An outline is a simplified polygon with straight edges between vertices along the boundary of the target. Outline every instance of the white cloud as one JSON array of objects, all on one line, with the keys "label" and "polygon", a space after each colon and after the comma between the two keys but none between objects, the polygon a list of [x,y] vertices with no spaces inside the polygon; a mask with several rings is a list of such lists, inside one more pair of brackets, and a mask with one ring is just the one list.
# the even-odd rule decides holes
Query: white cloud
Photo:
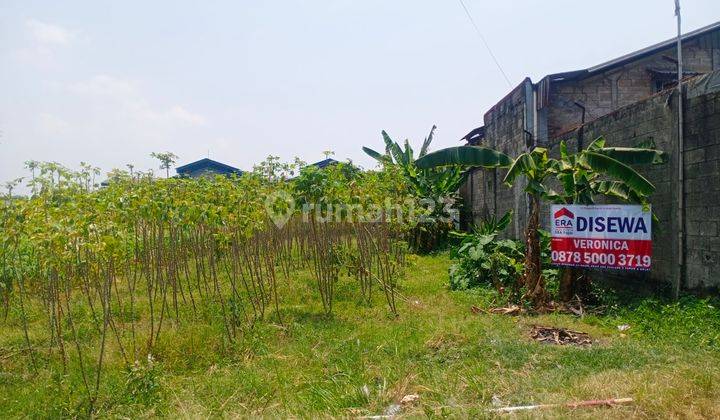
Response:
[{"label": "white cloud", "polygon": [[125,80],[106,75],[96,75],[90,79],[82,81],[69,85],[69,90],[74,93],[90,95],[117,97],[125,97],[138,96],[138,92],[135,83]]},{"label": "white cloud", "polygon": [[206,122],[205,118],[201,115],[194,113],[190,112],[181,106],[177,105],[169,110],[166,114],[167,117],[188,122],[189,123],[195,125],[202,125]]},{"label": "white cloud", "polygon": [[72,84],[67,88],[70,92],[80,95],[102,98],[105,103],[117,107],[120,115],[125,115],[133,119],[147,123],[162,124],[204,125],[207,121],[204,116],[190,111],[181,105],[174,105],[167,108],[160,108],[152,106],[136,83],[126,80],[107,75],[98,75],[90,79]]},{"label": "white cloud", "polygon": [[65,120],[60,117],[56,115],[45,113],[43,113],[38,116],[38,126],[41,131],[45,134],[52,135],[56,135],[61,134],[67,131],[70,126]]},{"label": "white cloud", "polygon": [[61,26],[47,23],[34,19],[28,19],[26,22],[26,26],[33,39],[39,44],[50,45],[56,45],[65,46],[70,44],[75,35]]},{"label": "white cloud", "polygon": [[25,31],[27,36],[28,42],[14,50],[13,57],[24,65],[29,65],[41,69],[52,70],[58,67],[58,49],[69,47],[76,37],[75,33],[61,26],[42,22],[36,19],[29,19],[25,21]]}]

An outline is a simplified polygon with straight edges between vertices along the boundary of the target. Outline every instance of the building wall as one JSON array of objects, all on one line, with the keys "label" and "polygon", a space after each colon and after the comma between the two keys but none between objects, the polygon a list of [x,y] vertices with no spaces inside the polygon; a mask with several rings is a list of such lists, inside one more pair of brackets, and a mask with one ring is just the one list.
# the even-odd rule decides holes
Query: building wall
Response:
[{"label": "building wall", "polygon": [[[632,147],[648,140],[654,141],[656,147],[669,153],[671,157],[669,164],[638,168],[656,187],[656,191],[650,200],[659,223],[653,230],[654,257],[652,271],[648,273],[607,270],[594,272],[595,277],[627,283],[633,282],[662,289],[678,274],[679,254],[678,179],[677,128],[678,102],[677,91],[673,89],[661,92],[595,119],[547,143],[551,156],[557,156],[559,140],[566,140],[570,150],[577,150],[581,138],[584,145],[600,136],[605,137],[608,145]],[[684,97],[684,138],[686,243],[683,287],[687,289],[720,289],[720,70],[688,81]],[[507,236],[521,238],[528,214],[522,209],[528,202],[520,185],[510,189],[500,184],[505,171],[476,170],[473,179],[473,213],[476,219],[493,212],[499,216],[512,207],[517,217]],[[486,115],[487,144],[513,156],[523,151],[525,140],[521,134],[523,117],[517,113],[525,101],[516,91],[506,106],[495,108]],[[549,205],[542,208],[541,221],[546,228],[549,221]]]},{"label": "building wall", "polygon": [[[497,214],[498,218],[511,209],[515,216],[507,231],[508,236],[521,236],[527,219],[527,212],[528,200],[523,191],[524,187],[523,180],[510,189],[501,184],[507,170],[488,170],[478,169],[473,171],[472,175],[465,185],[465,202],[472,205],[470,219],[476,223],[491,214]],[[515,156],[527,150],[533,137],[528,133],[531,128],[527,115],[532,106],[532,83],[527,79],[514,89],[500,102],[486,113],[484,117],[484,123],[486,128],[484,145],[502,152],[511,156]]]},{"label": "building wall", "polygon": [[[655,54],[583,79],[548,82],[547,78],[534,86],[529,79],[525,80],[484,115],[485,137],[483,145],[499,150],[513,157],[536,146],[549,147],[552,155],[560,139],[567,139],[572,148],[585,144],[603,134],[612,146],[634,146],[640,141],[651,137],[659,148],[670,152],[677,144],[677,100],[671,91],[656,93],[657,88],[650,69],[675,71],[675,48],[668,48]],[[709,79],[695,79],[691,83],[687,98],[686,138],[688,170],[686,184],[688,249],[687,253],[688,271],[685,286],[689,288],[720,287],[720,279],[717,270],[720,263],[720,208],[716,208],[714,198],[720,195],[714,184],[719,178],[718,172],[720,148],[714,144],[716,132],[714,128],[720,109],[712,96],[718,93],[695,89]],[[522,237],[528,214],[528,200],[522,183],[517,183],[511,190],[502,184],[506,170],[487,171],[475,169],[461,191],[466,208],[466,221],[476,223],[491,214],[500,216],[512,208],[516,217],[505,235],[518,238]],[[662,227],[654,233],[656,246],[653,271],[645,275],[635,275],[636,279],[657,284],[668,280],[678,265],[677,232],[677,163],[675,159],[671,165],[642,169],[658,188],[652,201]],[[716,30],[683,43],[683,52],[686,72],[705,73],[720,69],[720,31]],[[574,102],[580,102],[585,108],[585,124],[581,131],[582,111]],[[547,221],[547,209],[543,209],[542,220]],[[613,272],[602,275],[612,277],[619,273]],[[708,280],[709,284],[700,284],[701,280]],[[706,187],[711,188],[705,192],[699,190]]]},{"label": "building wall", "polygon": [[[577,151],[581,133],[585,145],[603,135],[608,146],[629,147],[637,146],[640,142],[652,139],[659,149],[673,153],[677,138],[676,129],[677,107],[672,104],[673,93],[669,91],[625,107],[587,123],[583,128],[582,133],[578,129],[564,136],[570,150]],[[676,242],[677,230],[674,225],[676,218],[676,188],[672,181],[677,178],[677,165],[672,164],[639,167],[640,172],[656,186],[656,193],[651,197],[652,210],[660,222],[653,230],[653,242],[654,246],[652,272],[647,273],[633,272],[628,276],[627,272],[612,270],[601,271],[594,276],[617,280],[621,278],[652,283],[660,287],[676,274],[677,250],[670,245]],[[549,205],[545,205],[541,214],[541,221],[545,229],[549,229]],[[549,146],[551,156],[555,157],[559,154],[558,145],[560,139],[554,139]],[[599,198],[598,203],[608,202]]]},{"label": "building wall", "polygon": [[[692,79],[688,83],[684,97],[684,152],[685,172],[684,193],[686,242],[683,286],[688,289],[720,289],[720,71]],[[679,262],[678,237],[680,227],[678,221],[679,176],[677,146],[678,92],[674,89],[659,93],[647,99],[630,105],[588,123],[583,128],[583,136],[588,142],[600,136],[604,136],[609,146],[632,147],[651,138],[657,147],[671,154],[670,164],[650,166],[639,168],[642,174],[657,187],[651,199],[653,211],[659,221],[653,232],[654,257],[652,271],[646,274],[612,270],[603,271],[599,276],[613,280],[644,281],[660,287],[678,274],[677,267]],[[569,138],[569,147],[577,147],[579,130],[575,130]],[[557,138],[551,146],[551,154],[557,154]],[[549,223],[549,214],[545,208],[543,223]]]},{"label": "building wall", "polygon": [[[540,143],[558,137],[563,133],[580,125],[582,121],[582,110],[574,102],[578,102],[584,106],[586,111],[585,122],[607,114],[615,110],[646,98],[657,92],[653,75],[648,69],[659,69],[675,72],[677,64],[673,59],[676,55],[676,48],[669,48],[650,56],[584,79],[550,82],[547,115],[548,137],[540,137]],[[720,69],[720,30],[684,43],[683,50],[684,72],[706,73]]]},{"label": "building wall", "polygon": [[720,288],[720,70],[701,78],[689,87],[685,104],[685,152],[684,157],[685,165],[685,192],[687,245],[686,262],[686,287],[691,288]]}]

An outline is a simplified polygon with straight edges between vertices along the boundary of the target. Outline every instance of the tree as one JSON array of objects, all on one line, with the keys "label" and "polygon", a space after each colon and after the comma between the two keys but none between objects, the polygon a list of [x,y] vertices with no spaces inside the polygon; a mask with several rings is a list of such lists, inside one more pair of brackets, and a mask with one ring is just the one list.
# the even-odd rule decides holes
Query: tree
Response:
[{"label": "tree", "polygon": [[[628,202],[647,204],[647,199],[655,190],[655,186],[629,165],[666,163],[668,157],[665,152],[645,147],[629,148],[605,147],[605,139],[601,137],[594,141],[585,149],[573,154],[569,153],[564,142],[560,143],[560,159],[549,159],[547,149],[539,147],[518,156],[512,163],[504,179],[504,183],[511,187],[519,176],[527,179],[526,191],[530,200],[530,213],[525,233],[526,251],[522,283],[526,290],[524,296],[538,307],[544,306],[548,299],[540,263],[540,244],[538,235],[540,199],[545,199],[554,203],[575,204],[593,204],[596,197],[602,195]],[[417,161],[418,167],[430,167],[446,165],[485,166],[488,154],[492,154],[491,149],[480,150],[476,147],[463,146],[443,149]],[[561,299],[570,299],[574,277],[566,274],[562,285]],[[549,179],[556,179],[563,188],[558,193],[545,183]]]},{"label": "tree", "polygon": [[20,185],[23,180],[22,176],[21,178],[17,178],[12,180],[5,183],[5,187],[8,192],[8,200],[12,200],[13,196],[12,193],[15,188],[19,185]]},{"label": "tree", "polygon": [[536,148],[528,153],[524,153],[517,157],[506,174],[504,181],[508,186],[512,186],[516,178],[522,175],[528,180],[525,189],[529,196],[530,202],[530,212],[525,232],[525,256],[522,283],[526,290],[523,298],[530,300],[537,307],[543,307],[547,303],[548,295],[545,288],[545,283],[542,273],[540,254],[541,254],[540,243],[538,234],[539,224],[540,199],[545,190],[543,183],[550,172],[552,164],[548,157],[547,150],[543,148]]},{"label": "tree", "polygon": [[[551,161],[550,174],[555,178],[562,189],[558,193],[548,188],[544,193],[544,198],[556,204],[576,204],[593,205],[599,196],[605,196],[624,202],[647,205],[649,196],[654,192],[655,187],[629,165],[664,164],[668,159],[667,153],[654,149],[654,144],[647,147],[625,148],[615,148],[605,147],[605,138],[599,137],[585,149],[575,153],[569,153],[564,140],[560,144],[560,159]],[[581,296],[587,291],[589,279],[586,273],[571,267],[561,269],[559,295],[561,301],[567,302],[577,294]]]},{"label": "tree", "polygon": [[166,152],[162,153],[152,152],[150,156],[159,160],[161,164],[160,169],[166,169],[166,178],[169,178],[169,170],[171,166],[175,164],[175,163],[178,158],[178,156],[170,152]]},{"label": "tree", "polygon": [[[428,136],[424,139],[419,152],[419,159],[415,162],[414,151],[406,139],[402,148],[398,143],[393,141],[386,132],[382,131],[383,139],[385,143],[385,153],[383,154],[367,147],[363,147],[364,152],[385,166],[395,166],[399,168],[410,189],[409,193],[419,199],[432,200],[433,205],[431,213],[426,217],[430,223],[417,226],[411,238],[414,247],[422,251],[428,251],[435,247],[446,235],[452,227],[452,223],[448,223],[446,217],[446,204],[453,205],[460,186],[466,178],[466,172],[460,166],[452,166],[444,168],[437,168],[432,164],[437,157],[436,153],[427,153],[434,137],[436,127],[434,124]],[[484,166],[495,167],[509,164],[510,160],[503,154],[483,148],[474,148],[478,153],[482,154]]]}]

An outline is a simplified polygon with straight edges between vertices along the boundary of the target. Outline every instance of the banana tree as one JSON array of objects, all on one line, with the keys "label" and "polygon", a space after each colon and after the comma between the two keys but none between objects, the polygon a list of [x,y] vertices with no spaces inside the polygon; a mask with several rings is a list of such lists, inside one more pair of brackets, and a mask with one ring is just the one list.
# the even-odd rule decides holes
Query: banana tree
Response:
[{"label": "banana tree", "polygon": [[[453,199],[464,179],[463,172],[458,168],[420,170],[415,164],[414,150],[406,138],[403,146],[392,140],[388,134],[383,129],[382,134],[385,145],[385,153],[380,153],[368,147],[363,147],[363,151],[385,167],[392,166],[399,170],[408,188],[408,193],[419,199],[430,199],[435,204],[444,199]],[[413,228],[409,238],[411,245],[419,251],[429,251],[436,247],[443,238],[450,227],[443,217],[444,206],[434,205],[430,213],[426,215],[426,223],[417,225]],[[436,128],[434,124],[428,135],[424,140],[419,152],[420,157],[425,156],[433,139]]]},{"label": "banana tree", "polygon": [[[655,189],[652,183],[631,167],[631,165],[664,164],[668,159],[667,153],[651,148],[642,147],[630,148],[619,148],[605,147],[605,138],[599,137],[585,149],[575,153],[569,153],[565,141],[560,142],[560,158],[551,162],[550,173],[559,183],[561,190],[557,192],[548,187],[543,192],[543,198],[556,204],[574,204],[593,205],[598,197],[605,196],[618,201],[644,205],[648,205],[648,199]],[[586,289],[589,284],[588,277],[574,268],[563,268],[560,277],[559,297],[561,301],[567,302],[576,294],[583,295],[582,284]]]},{"label": "banana tree", "polygon": [[519,176],[524,176],[528,182],[525,190],[528,194],[530,202],[530,212],[525,232],[525,251],[524,268],[522,283],[526,290],[523,298],[529,300],[537,307],[543,307],[547,303],[548,297],[542,272],[541,261],[541,251],[538,231],[539,227],[540,198],[547,193],[543,183],[551,174],[551,170],[555,165],[555,161],[548,158],[547,149],[537,147],[531,151],[519,155],[511,165],[503,181],[506,185],[511,186]]},{"label": "banana tree", "polygon": [[[415,163],[414,151],[407,138],[402,148],[399,143],[392,140],[388,134],[383,129],[382,134],[385,145],[385,153],[382,154],[368,147],[363,147],[363,151],[383,165],[394,165],[401,169],[403,176],[407,181],[413,195],[423,198],[437,198],[454,195],[464,180],[462,169],[458,168],[430,169],[419,169]],[[419,152],[418,159],[426,156],[437,126],[433,125],[428,136],[424,140]]]},{"label": "banana tree", "polygon": [[[525,297],[541,308],[546,303],[548,298],[540,265],[540,248],[538,235],[540,199],[544,199],[554,203],[573,204],[593,204],[598,196],[607,196],[626,202],[647,204],[647,199],[655,190],[654,185],[629,165],[644,164],[661,164],[667,162],[667,154],[658,150],[643,148],[619,148],[605,147],[605,138],[599,137],[585,149],[573,154],[569,153],[565,142],[560,143],[560,159],[550,159],[545,148],[535,148],[531,152],[521,154],[515,161],[506,175],[504,182],[511,187],[518,176],[524,176],[527,181],[526,191],[530,198],[530,213],[526,230],[526,255],[523,282],[526,289]],[[572,298],[576,280],[580,278],[574,269],[564,269],[561,276],[560,299],[565,302]],[[563,188],[559,193],[546,184],[546,179],[556,179]]]},{"label": "banana tree", "polygon": [[[661,164],[667,162],[667,154],[658,150],[647,148],[628,148],[606,147],[604,138],[600,137],[583,150],[572,155],[563,141],[560,145],[560,159],[549,158],[547,148],[536,148],[519,156],[512,162],[503,182],[512,187],[518,177],[525,177],[527,184],[525,188],[530,200],[530,213],[526,230],[526,251],[523,284],[526,289],[524,297],[540,307],[546,304],[548,298],[540,264],[540,249],[538,233],[540,200],[544,199],[556,203],[592,204],[597,196],[605,195],[626,202],[645,204],[656,188],[630,165]],[[482,166],[487,162],[487,156],[497,152],[481,148],[464,146],[443,149],[418,160],[417,167],[426,168],[445,165]],[[559,193],[546,184],[547,179],[556,179],[563,189]],[[567,290],[572,283],[573,275],[568,275],[562,297],[568,299]]]}]

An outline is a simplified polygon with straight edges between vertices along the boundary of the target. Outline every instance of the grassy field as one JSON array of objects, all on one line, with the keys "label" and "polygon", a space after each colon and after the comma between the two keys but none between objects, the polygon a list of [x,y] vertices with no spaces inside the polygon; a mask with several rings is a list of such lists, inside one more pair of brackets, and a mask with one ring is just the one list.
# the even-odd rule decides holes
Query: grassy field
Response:
[{"label": "grassy field", "polygon": [[[100,417],[280,417],[357,416],[381,414],[406,394],[419,394],[417,403],[402,410],[403,416],[487,417],[494,400],[506,405],[565,402],[631,396],[636,402],[622,407],[542,411],[524,415],[573,418],[610,417],[647,417],[720,418],[720,314],[713,301],[687,298],[676,304],[646,300],[608,309],[607,315],[579,317],[559,314],[515,317],[471,312],[471,305],[486,309],[494,304],[491,291],[452,292],[447,289],[448,256],[412,257],[402,289],[399,318],[390,317],[379,292],[373,306],[360,305],[354,283],[344,278],[338,286],[333,316],[325,317],[310,272],[286,281],[281,278],[283,325],[273,315],[246,333],[241,341],[232,344],[225,341],[221,330],[198,323],[164,330],[150,363],[143,361],[129,371],[111,345],[96,406]],[[39,357],[37,374],[31,369],[29,357],[23,354],[23,338],[17,325],[18,314],[11,313],[6,323],[0,324],[0,411],[3,417],[38,417],[83,416],[86,403],[82,379],[71,362],[65,375],[55,358]],[[536,324],[565,327],[590,333],[595,343],[586,349],[539,344],[528,337],[529,329]],[[36,339],[44,327],[36,321],[30,334]],[[616,326],[627,323],[632,327],[621,334]],[[97,341],[93,331],[85,331],[86,337]]]}]

